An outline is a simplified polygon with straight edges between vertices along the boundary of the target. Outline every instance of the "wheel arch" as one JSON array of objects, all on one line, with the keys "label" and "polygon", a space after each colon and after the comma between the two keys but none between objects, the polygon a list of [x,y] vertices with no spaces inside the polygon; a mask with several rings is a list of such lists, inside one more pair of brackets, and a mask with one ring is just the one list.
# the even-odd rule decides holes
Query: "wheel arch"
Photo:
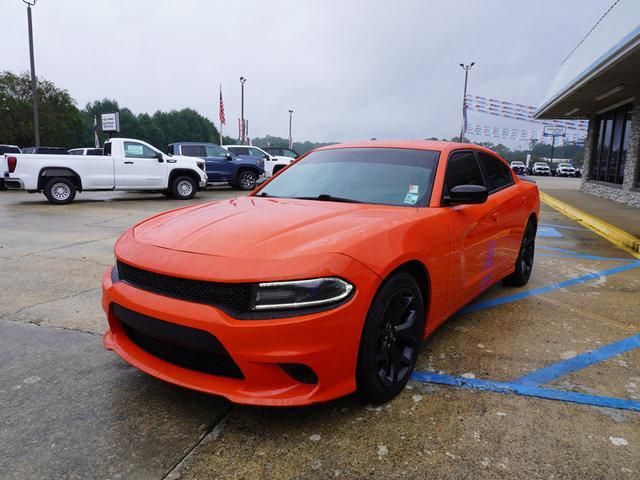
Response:
[{"label": "wheel arch", "polygon": [[176,168],[170,172],[167,188],[170,189],[176,177],[181,176],[188,176],[193,179],[196,183],[196,190],[200,182],[200,177],[197,172],[191,169],[185,168]]},{"label": "wheel arch", "polygon": [[58,177],[66,177],[72,180],[78,191],[82,191],[82,181],[80,175],[72,169],[68,167],[42,167],[38,175],[37,191],[42,191],[47,183],[47,179]]},{"label": "wheel arch", "polygon": [[420,289],[423,298],[425,310],[425,329],[428,322],[429,313],[431,304],[431,278],[428,269],[421,261],[414,259],[408,260],[398,265],[386,275],[378,288],[378,291],[384,283],[394,275],[403,272],[407,273],[414,277]]}]

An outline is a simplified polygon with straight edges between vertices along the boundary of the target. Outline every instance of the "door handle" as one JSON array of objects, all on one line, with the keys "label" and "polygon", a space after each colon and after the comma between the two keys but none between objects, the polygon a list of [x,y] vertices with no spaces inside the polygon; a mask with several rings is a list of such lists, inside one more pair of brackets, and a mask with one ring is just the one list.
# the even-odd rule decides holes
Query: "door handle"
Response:
[{"label": "door handle", "polygon": [[492,217],[493,221],[495,221],[497,222],[499,217],[499,213],[496,211],[491,214],[491,219]]},{"label": "door handle", "polygon": [[125,161],[124,164],[134,164],[134,162],[132,161]]}]

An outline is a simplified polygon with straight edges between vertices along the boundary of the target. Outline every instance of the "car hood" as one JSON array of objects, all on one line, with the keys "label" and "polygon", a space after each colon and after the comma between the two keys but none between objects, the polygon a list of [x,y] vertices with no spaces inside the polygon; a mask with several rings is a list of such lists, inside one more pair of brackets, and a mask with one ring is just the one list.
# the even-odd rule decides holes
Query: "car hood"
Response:
[{"label": "car hood", "polygon": [[155,216],[135,226],[133,233],[137,241],[162,248],[198,254],[247,259],[283,258],[332,253],[341,253],[360,242],[366,241],[372,233],[378,233],[415,217],[417,209],[413,208],[288,199],[249,197],[239,198],[179,209]]}]

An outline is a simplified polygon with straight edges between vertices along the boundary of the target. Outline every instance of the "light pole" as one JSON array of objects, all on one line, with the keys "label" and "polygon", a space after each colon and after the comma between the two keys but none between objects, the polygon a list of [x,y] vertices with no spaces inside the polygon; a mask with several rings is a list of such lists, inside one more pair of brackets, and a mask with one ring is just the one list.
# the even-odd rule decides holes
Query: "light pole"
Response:
[{"label": "light pole", "polygon": [[245,143],[245,132],[244,105],[244,85],[246,81],[246,77],[240,77],[241,89],[241,144],[244,145]]},{"label": "light pole", "polygon": [[473,67],[475,63],[471,62],[470,64],[465,65],[462,63],[459,64],[465,72],[464,92],[463,97],[463,106],[462,108],[463,112],[461,129],[460,134],[460,142],[462,142],[464,137],[464,133],[466,125],[466,97],[468,80],[468,76],[469,70]]},{"label": "light pole", "polygon": [[293,110],[289,109],[289,149],[292,149],[293,147],[292,136],[292,118]]},{"label": "light pole", "polygon": [[35,140],[35,146],[40,147],[39,120],[38,116],[37,93],[37,83],[35,69],[32,24],[32,18],[31,7],[35,5],[37,0],[22,0],[27,6],[28,30],[30,57],[31,82],[32,94],[33,116]]}]

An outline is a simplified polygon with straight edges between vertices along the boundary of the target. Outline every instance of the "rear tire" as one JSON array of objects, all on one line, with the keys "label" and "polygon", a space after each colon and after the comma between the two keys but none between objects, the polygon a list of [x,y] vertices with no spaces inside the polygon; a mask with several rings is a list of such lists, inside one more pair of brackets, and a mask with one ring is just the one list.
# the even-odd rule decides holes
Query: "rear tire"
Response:
[{"label": "rear tire", "polygon": [[356,378],[358,392],[364,400],[374,403],[382,403],[390,400],[401,392],[410,378],[415,366],[421,343],[425,320],[424,301],[419,287],[414,277],[408,273],[400,272],[389,278],[380,288],[376,294],[369,310],[363,330],[359,349]]},{"label": "rear tire", "polygon": [[180,200],[186,200],[190,199],[194,197],[197,191],[197,185],[194,179],[188,176],[178,176],[173,180],[171,189],[171,193],[174,198]]},{"label": "rear tire", "polygon": [[532,272],[533,267],[535,247],[536,227],[533,221],[530,219],[525,228],[520,250],[517,259],[514,273],[504,278],[501,282],[505,285],[518,287],[524,285],[528,282]]},{"label": "rear tire", "polygon": [[77,189],[74,183],[68,177],[55,177],[48,181],[45,186],[43,192],[50,203],[58,205],[67,204],[71,203],[74,199],[76,195]]}]

